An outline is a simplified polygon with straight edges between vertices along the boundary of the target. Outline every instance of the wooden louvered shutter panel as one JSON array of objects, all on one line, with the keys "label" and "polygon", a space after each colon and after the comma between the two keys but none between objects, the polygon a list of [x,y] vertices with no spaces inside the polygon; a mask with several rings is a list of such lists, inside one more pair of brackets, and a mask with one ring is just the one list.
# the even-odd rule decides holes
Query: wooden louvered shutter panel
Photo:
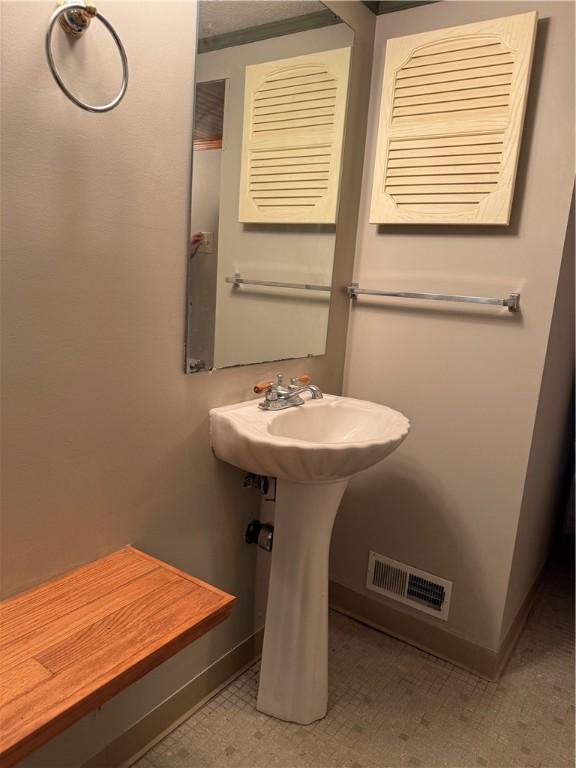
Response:
[{"label": "wooden louvered shutter panel", "polygon": [[336,219],[347,92],[350,49],[344,48],[250,66],[246,68],[243,135],[239,212],[239,221],[261,223],[335,223]]},{"label": "wooden louvered shutter panel", "polygon": [[509,222],[534,43],[537,17],[536,12],[388,40],[387,45],[370,221],[374,223],[505,224]]}]

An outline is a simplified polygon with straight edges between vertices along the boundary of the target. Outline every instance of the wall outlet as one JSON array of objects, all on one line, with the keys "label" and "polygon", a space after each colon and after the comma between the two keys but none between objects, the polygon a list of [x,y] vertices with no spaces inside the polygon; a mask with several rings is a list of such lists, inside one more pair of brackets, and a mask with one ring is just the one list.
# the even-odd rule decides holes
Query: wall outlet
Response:
[{"label": "wall outlet", "polygon": [[204,253],[209,254],[213,253],[214,241],[214,232],[201,232],[203,238],[199,250]]}]

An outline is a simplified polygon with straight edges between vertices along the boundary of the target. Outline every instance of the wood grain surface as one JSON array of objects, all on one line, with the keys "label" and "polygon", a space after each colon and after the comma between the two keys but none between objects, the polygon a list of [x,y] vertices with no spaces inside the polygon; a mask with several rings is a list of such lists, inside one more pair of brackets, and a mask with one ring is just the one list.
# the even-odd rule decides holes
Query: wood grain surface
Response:
[{"label": "wood grain surface", "polygon": [[8,768],[79,719],[225,619],[229,614],[235,598],[169,565],[131,547],[126,548],[0,603],[0,768]]},{"label": "wood grain surface", "polygon": [[370,222],[374,223],[453,224],[509,224],[513,193],[535,36],[537,16],[532,12],[467,25],[390,39],[387,43]]}]

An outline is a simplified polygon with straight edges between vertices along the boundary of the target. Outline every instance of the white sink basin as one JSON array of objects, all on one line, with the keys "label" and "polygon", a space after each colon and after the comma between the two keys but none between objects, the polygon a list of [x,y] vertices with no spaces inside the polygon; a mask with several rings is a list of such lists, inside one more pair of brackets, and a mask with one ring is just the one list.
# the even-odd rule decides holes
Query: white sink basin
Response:
[{"label": "white sink basin", "polygon": [[323,399],[307,401],[305,405],[278,411],[263,411],[255,400],[213,409],[210,413],[210,426],[212,445],[215,453],[220,459],[253,473],[301,483],[334,482],[351,476],[382,460],[400,444],[409,432],[409,421],[403,414],[385,406],[350,398],[325,395]]},{"label": "white sink basin", "polygon": [[330,538],[335,516],[350,477],[382,460],[400,444],[409,432],[409,420],[400,413],[385,406],[349,398],[326,395],[321,399],[308,401],[303,405],[279,411],[263,411],[254,400],[210,410],[210,430],[213,449],[217,457],[249,472],[277,478],[274,517],[274,538],[257,708],[268,715],[306,725],[326,715],[328,695],[328,567]]}]

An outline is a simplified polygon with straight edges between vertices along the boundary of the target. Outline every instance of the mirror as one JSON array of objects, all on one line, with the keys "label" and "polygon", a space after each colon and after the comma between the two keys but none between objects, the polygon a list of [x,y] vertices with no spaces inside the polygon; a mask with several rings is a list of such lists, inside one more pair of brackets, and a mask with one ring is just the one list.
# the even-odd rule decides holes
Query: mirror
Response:
[{"label": "mirror", "polygon": [[340,18],[317,0],[200,0],[197,49],[192,164],[190,253],[187,292],[186,369],[188,373],[240,365],[324,354],[330,303],[342,150],[348,90],[348,74],[353,32]]}]

